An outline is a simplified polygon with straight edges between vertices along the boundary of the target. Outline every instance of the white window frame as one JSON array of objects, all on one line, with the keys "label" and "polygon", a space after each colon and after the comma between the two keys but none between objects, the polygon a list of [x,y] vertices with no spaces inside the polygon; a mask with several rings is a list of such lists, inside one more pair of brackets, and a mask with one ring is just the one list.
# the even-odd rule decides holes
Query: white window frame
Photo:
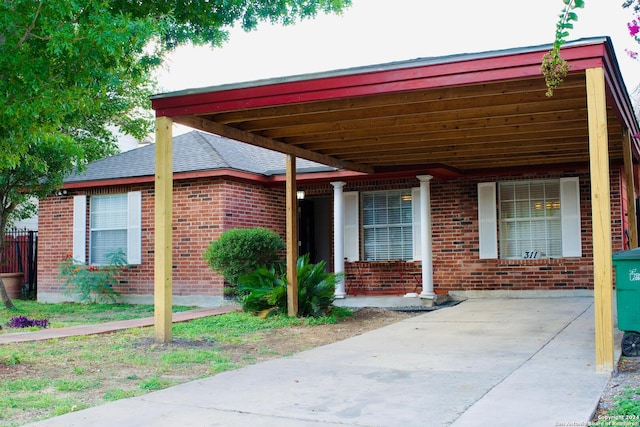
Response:
[{"label": "white window frame", "polygon": [[[127,193],[127,222],[126,226],[127,236],[127,263],[130,265],[142,264],[141,247],[141,191],[134,191]],[[73,257],[78,263],[87,264],[87,240],[91,235],[91,223],[87,229],[87,195],[76,195],[74,199],[73,232]],[[100,195],[91,197],[102,197]]]},{"label": "white window frame", "polygon": [[[560,190],[560,203],[562,250],[562,258],[582,257],[581,232],[580,193],[578,177],[559,178]],[[498,259],[498,224],[497,215],[498,209],[495,182],[478,183],[478,214],[479,236],[479,259]]]}]

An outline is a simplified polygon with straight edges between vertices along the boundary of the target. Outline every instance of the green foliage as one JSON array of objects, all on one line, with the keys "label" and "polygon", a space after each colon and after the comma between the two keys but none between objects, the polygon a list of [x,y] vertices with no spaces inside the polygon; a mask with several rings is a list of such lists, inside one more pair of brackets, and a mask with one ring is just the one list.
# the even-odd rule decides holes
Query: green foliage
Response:
[{"label": "green foliage", "polygon": [[115,388],[117,389],[112,389],[108,390],[104,393],[104,397],[103,397],[105,401],[114,401],[135,396],[141,393],[136,390],[124,390],[120,388]]},{"label": "green foliage", "polygon": [[114,125],[136,136],[144,136],[149,130],[149,118],[143,111],[149,107],[148,97],[153,91],[152,71],[160,65],[167,52],[185,43],[220,45],[227,40],[229,28],[238,22],[247,30],[254,29],[260,21],[289,24],[299,19],[312,18],[319,12],[340,12],[350,4],[350,0],[298,0],[272,1],[238,0],[219,2],[196,0],[176,5],[170,2],[143,2],[127,0],[110,0],[95,2],[73,2],[58,0],[43,2],[17,0],[0,3],[0,91],[3,95],[0,102],[0,164],[17,165],[28,150],[31,141],[44,137],[64,138],[88,144],[114,142],[107,125]]},{"label": "green foliage", "polygon": [[[248,31],[263,21],[290,24],[299,19],[312,18],[319,12],[340,13],[352,0],[285,0],[281,1],[237,0],[218,2],[199,0],[178,3],[150,1],[114,0],[80,2],[61,0],[41,1],[13,0],[0,2],[0,139],[0,247],[8,223],[34,211],[31,197],[41,198],[50,194],[74,168],[82,169],[87,163],[116,152],[114,129],[141,139],[153,129],[149,98],[157,90],[153,75],[168,52],[180,45],[190,43],[218,46],[227,40],[229,29],[238,22]],[[4,292],[0,292],[6,307],[14,308]]]},{"label": "green foliage", "polygon": [[140,384],[140,388],[147,391],[151,391],[160,390],[168,387],[172,385],[170,381],[163,379],[158,375],[153,375],[146,379]]},{"label": "green foliage", "polygon": [[352,309],[338,306],[333,306],[329,314],[325,315],[321,317],[314,317],[305,319],[305,325],[310,326],[336,324],[341,320],[354,316]]},{"label": "green foliage", "polygon": [[573,11],[578,8],[584,8],[584,0],[563,0],[565,6],[556,25],[555,39],[552,50],[545,54],[542,61],[541,71],[545,78],[545,81],[548,89],[546,95],[549,97],[553,96],[554,90],[559,87],[569,71],[570,65],[560,56],[560,49],[569,35],[569,30],[574,28],[573,23],[578,20],[578,15]]},{"label": "green foliage", "polygon": [[235,229],[229,230],[221,234],[218,240],[212,241],[204,254],[204,258],[212,269],[223,276],[232,289],[237,285],[239,277],[252,271],[262,265],[272,265],[278,261],[280,251],[286,248],[280,236],[273,231],[265,228],[255,227],[256,228]]},{"label": "green foliage", "polygon": [[326,263],[322,261],[316,264],[310,264],[308,254],[299,258],[297,264],[297,274],[299,315],[306,317],[320,317],[326,315],[331,311],[335,293],[335,286],[342,276],[325,271]]},{"label": "green foliage", "polygon": [[227,343],[236,343],[243,342],[246,336],[257,332],[266,331],[279,328],[301,324],[300,319],[283,316],[272,316],[267,319],[261,319],[247,313],[241,312],[234,312],[219,316],[214,316],[192,320],[186,323],[173,324],[173,335],[177,338],[191,340],[203,340]]},{"label": "green foliage", "polygon": [[106,255],[109,263],[103,266],[93,266],[79,265],[71,257],[67,257],[58,267],[59,271],[58,278],[64,280],[63,285],[65,294],[76,296],[80,302],[86,303],[101,302],[116,302],[116,297],[120,295],[114,288],[118,283],[117,277],[126,266],[126,254],[121,250]]},{"label": "green foliage", "polygon": [[627,420],[633,419],[637,421],[640,416],[640,389],[636,389],[626,388],[622,394],[615,399],[614,407],[609,413],[609,415],[617,416],[621,419],[626,419],[623,417],[628,417]]},{"label": "green foliage", "polygon": [[88,389],[92,385],[88,381],[82,380],[75,380],[64,379],[60,380],[53,381],[53,386],[56,390],[61,391],[80,391]]},{"label": "green foliage", "polygon": [[282,314],[287,313],[287,281],[283,274],[277,273],[275,267],[265,267],[263,266],[240,278],[239,290],[243,295],[241,300],[244,311],[252,313],[259,313],[265,311]]},{"label": "green foliage", "polygon": [[[334,299],[335,286],[342,276],[325,271],[326,262],[322,261],[316,264],[310,264],[308,253],[298,259],[297,266],[298,306],[298,315],[304,317],[319,317],[324,316],[331,312]],[[277,313],[283,314],[287,312],[287,277],[283,274],[278,274],[275,268],[260,267],[251,273],[241,277],[239,290],[245,294],[242,299],[242,304],[245,311],[256,313],[260,312]]]}]

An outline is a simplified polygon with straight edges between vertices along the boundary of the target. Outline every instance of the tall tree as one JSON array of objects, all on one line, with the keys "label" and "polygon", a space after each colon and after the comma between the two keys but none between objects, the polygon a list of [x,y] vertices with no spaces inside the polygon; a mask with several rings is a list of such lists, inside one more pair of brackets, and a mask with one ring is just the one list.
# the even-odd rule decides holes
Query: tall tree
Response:
[{"label": "tall tree", "polygon": [[[188,43],[218,46],[226,41],[230,27],[240,24],[245,30],[254,29],[260,21],[291,24],[301,19],[314,17],[318,12],[339,13],[351,4],[351,0],[179,0],[175,1],[107,0],[75,2],[64,0],[11,0],[0,3],[0,245],[11,217],[21,214],[17,209],[30,196],[44,197],[62,184],[63,177],[74,168],[81,168],[88,162],[112,153],[116,150],[115,139],[110,129],[114,126],[126,133],[141,138],[151,130],[149,97],[154,91],[153,70],[161,64],[165,55],[177,46]],[[13,308],[0,279],[0,295],[6,307]]]}]

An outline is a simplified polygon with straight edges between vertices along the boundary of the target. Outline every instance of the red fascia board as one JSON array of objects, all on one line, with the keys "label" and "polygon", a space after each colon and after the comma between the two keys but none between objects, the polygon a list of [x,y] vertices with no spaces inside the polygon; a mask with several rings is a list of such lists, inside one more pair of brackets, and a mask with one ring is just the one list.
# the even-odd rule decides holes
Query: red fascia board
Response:
[{"label": "red fascia board", "polygon": [[[233,178],[265,184],[269,182],[270,178],[262,175],[234,170],[224,169],[225,170],[199,171],[180,173],[173,173],[173,181],[203,178]],[[63,187],[65,189],[94,188],[101,187],[125,185],[146,184],[155,182],[155,176],[148,175],[149,176],[108,179],[65,183]]]},{"label": "red fascia board", "polygon": [[[345,170],[338,170],[340,171],[328,172],[302,173],[296,175],[296,181],[300,183],[308,183],[312,184],[318,182],[323,182],[343,179],[363,176],[371,178],[370,174]],[[275,175],[269,178],[269,182],[272,184],[279,184],[286,183],[286,175]]]},{"label": "red fascia board", "polygon": [[[540,67],[543,51],[530,52],[436,64],[429,64],[413,67],[377,71],[270,84],[256,86],[206,92],[189,95],[178,95],[152,99],[152,106],[156,111],[156,115],[169,117],[192,114],[204,114],[243,109],[264,107],[359,96],[480,83],[504,80],[541,76]],[[595,44],[568,48],[562,51],[563,57],[570,62],[572,71],[601,65],[604,48],[603,44]]]},{"label": "red fascia board", "polygon": [[[286,178],[284,174],[280,175],[268,176],[235,170],[226,169],[222,170],[204,171],[199,171],[180,173],[176,173],[172,176],[174,181],[203,178],[232,178],[254,183],[265,185],[281,184],[286,182]],[[146,176],[98,180],[66,183],[63,188],[68,189],[91,188],[114,186],[144,184],[154,183],[156,176]],[[366,174],[351,171],[341,170],[333,172],[325,172],[303,173],[297,174],[297,180],[301,182],[320,181],[326,181],[361,176],[359,175],[369,176]]]}]

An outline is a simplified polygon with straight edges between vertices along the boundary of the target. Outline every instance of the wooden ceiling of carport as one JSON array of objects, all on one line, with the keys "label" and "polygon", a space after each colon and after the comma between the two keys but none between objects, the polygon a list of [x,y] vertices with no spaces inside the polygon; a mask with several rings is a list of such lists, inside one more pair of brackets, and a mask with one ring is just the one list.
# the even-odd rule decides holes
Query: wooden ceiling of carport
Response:
[{"label": "wooden ceiling of carport", "polygon": [[[604,43],[587,44],[567,48],[564,54],[572,65],[571,73],[551,98],[545,96],[546,86],[539,70],[543,49],[514,50],[498,53],[426,64],[409,62],[379,70],[349,71],[345,74],[302,77],[293,80],[257,82],[245,86],[213,88],[196,93],[179,93],[162,95],[153,99],[158,116],[170,116],[176,122],[236,139],[344,168],[369,172],[432,168],[436,173],[453,176],[490,169],[517,168],[589,162],[589,133],[585,68],[610,66],[605,59],[608,45]],[[629,114],[625,100],[618,99],[621,92],[616,66],[607,73],[607,118],[610,160],[622,161],[623,118]]]},{"label": "wooden ceiling of carport", "polygon": [[[541,78],[450,88],[433,89],[320,102],[311,104],[299,104],[209,115],[203,118],[291,145],[346,161],[381,168],[391,166],[441,165],[457,171],[466,171],[472,169],[514,167],[556,163],[588,162],[588,128],[584,73],[569,77],[551,100],[545,96],[546,86]],[[609,141],[618,141],[610,149],[611,159],[622,159],[621,143],[622,127],[609,108]]]}]

